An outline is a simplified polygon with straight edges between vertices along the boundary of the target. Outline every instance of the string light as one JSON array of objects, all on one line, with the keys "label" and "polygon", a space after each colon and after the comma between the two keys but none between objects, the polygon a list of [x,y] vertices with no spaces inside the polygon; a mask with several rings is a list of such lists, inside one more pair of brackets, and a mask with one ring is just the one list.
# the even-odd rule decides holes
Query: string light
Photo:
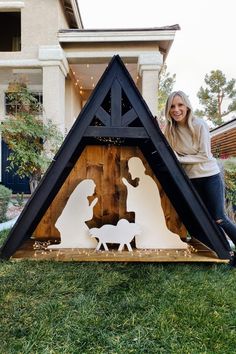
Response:
[{"label": "string light", "polygon": [[[193,254],[198,252],[200,252],[191,245],[188,245],[187,249],[182,250],[180,249],[137,249],[134,251],[130,251],[126,250],[120,251],[114,248],[107,251],[106,250],[86,249],[73,248],[69,250],[64,249],[56,250],[49,249],[48,246],[53,242],[49,241],[35,241],[33,245],[33,251],[34,249],[33,257],[36,258],[38,257],[41,258],[48,257],[50,253],[50,259],[56,258],[58,260],[61,254],[60,261],[68,257],[72,257],[71,252],[75,253],[74,257],[78,260],[82,255],[82,258],[91,258],[91,256],[95,256],[97,260],[104,257],[109,258],[120,259],[124,256],[126,260],[128,255],[132,259],[135,257],[139,258],[139,259],[151,257],[157,257],[156,260],[160,259],[160,261],[164,257],[168,257],[173,259],[177,261],[183,257],[187,259],[193,258]],[[55,244],[54,240],[53,244]]]}]

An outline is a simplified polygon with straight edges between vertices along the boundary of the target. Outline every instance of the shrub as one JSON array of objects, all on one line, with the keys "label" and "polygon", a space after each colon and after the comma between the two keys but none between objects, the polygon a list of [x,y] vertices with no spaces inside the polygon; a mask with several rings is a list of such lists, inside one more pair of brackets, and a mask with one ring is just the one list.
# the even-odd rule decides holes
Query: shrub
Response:
[{"label": "shrub", "polygon": [[1,231],[0,232],[0,247],[1,247],[7,238],[10,231],[10,229],[5,229]]},{"label": "shrub", "polygon": [[223,165],[224,171],[225,192],[226,200],[226,204],[227,210],[231,213],[235,214],[236,202],[236,159],[235,157],[231,157],[227,159],[222,159],[221,161]]},{"label": "shrub", "polygon": [[8,207],[9,202],[12,194],[12,191],[4,186],[2,185],[0,185],[0,222],[2,222],[6,221],[6,215]]},{"label": "shrub", "polygon": [[7,94],[9,105],[9,111],[7,116],[1,124],[0,129],[3,139],[10,149],[10,153],[8,157],[9,165],[7,169],[12,171],[17,174],[20,178],[29,177],[31,192],[34,190],[38,182],[46,170],[63,139],[63,137],[57,126],[47,119],[42,119],[41,115],[43,111],[43,107],[29,90],[24,82],[9,82]]}]

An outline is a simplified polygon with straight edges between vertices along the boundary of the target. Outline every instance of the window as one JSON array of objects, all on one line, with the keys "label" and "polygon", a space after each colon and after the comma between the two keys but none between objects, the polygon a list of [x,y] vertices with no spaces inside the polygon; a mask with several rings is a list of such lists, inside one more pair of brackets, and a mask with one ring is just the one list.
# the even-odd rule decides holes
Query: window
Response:
[{"label": "window", "polygon": [[[5,95],[5,113],[6,115],[15,114],[18,112],[22,105],[22,102],[18,102],[17,100],[17,96],[16,95],[16,100],[14,96],[13,98],[10,92],[6,92]],[[32,96],[36,99],[39,104],[39,111],[34,113],[38,114],[40,114],[42,113],[41,109],[42,110],[43,97],[42,92],[31,92]]]},{"label": "window", "polygon": [[0,39],[1,37],[0,44],[0,51],[8,51],[6,52],[15,51],[20,51],[21,49],[21,13],[19,12],[0,12]]}]

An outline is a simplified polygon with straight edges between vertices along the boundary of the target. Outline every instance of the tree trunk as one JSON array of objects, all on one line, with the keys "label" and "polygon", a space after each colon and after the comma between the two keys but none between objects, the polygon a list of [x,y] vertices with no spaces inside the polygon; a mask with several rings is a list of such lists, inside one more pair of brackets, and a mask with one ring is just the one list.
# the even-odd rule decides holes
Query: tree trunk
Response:
[{"label": "tree trunk", "polygon": [[29,183],[30,189],[31,194],[34,192],[37,187],[39,182],[39,178],[38,178],[34,176],[33,175],[30,179]]}]

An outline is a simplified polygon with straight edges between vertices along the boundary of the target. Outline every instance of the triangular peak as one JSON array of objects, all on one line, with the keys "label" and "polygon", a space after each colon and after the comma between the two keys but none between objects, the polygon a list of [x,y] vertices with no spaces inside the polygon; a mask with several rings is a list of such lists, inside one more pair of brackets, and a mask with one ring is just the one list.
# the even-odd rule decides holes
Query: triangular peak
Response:
[{"label": "triangular peak", "polygon": [[127,127],[131,126],[133,127],[138,126],[142,126],[139,118],[137,113],[130,102],[125,92],[120,83],[118,78],[115,78],[110,89],[107,94],[102,103],[96,112],[94,121],[90,125],[97,126],[103,126],[115,128]]},{"label": "triangular peak", "polygon": [[[223,237],[194,190],[162,133],[155,119],[152,115],[119,56],[114,56],[70,131],[51,165],[17,221],[1,250],[1,258],[10,258],[15,252],[26,240],[30,239],[59,192],[68,181],[71,171],[81,159],[86,148],[90,146],[104,146],[104,154],[109,154],[109,147],[114,146],[124,148],[128,147],[137,148],[150,168],[154,177],[158,180],[189,232],[193,236],[217,253],[220,258],[228,258],[228,250]],[[82,169],[89,171],[88,166],[82,165]],[[105,162],[109,167],[109,159]]]}]

